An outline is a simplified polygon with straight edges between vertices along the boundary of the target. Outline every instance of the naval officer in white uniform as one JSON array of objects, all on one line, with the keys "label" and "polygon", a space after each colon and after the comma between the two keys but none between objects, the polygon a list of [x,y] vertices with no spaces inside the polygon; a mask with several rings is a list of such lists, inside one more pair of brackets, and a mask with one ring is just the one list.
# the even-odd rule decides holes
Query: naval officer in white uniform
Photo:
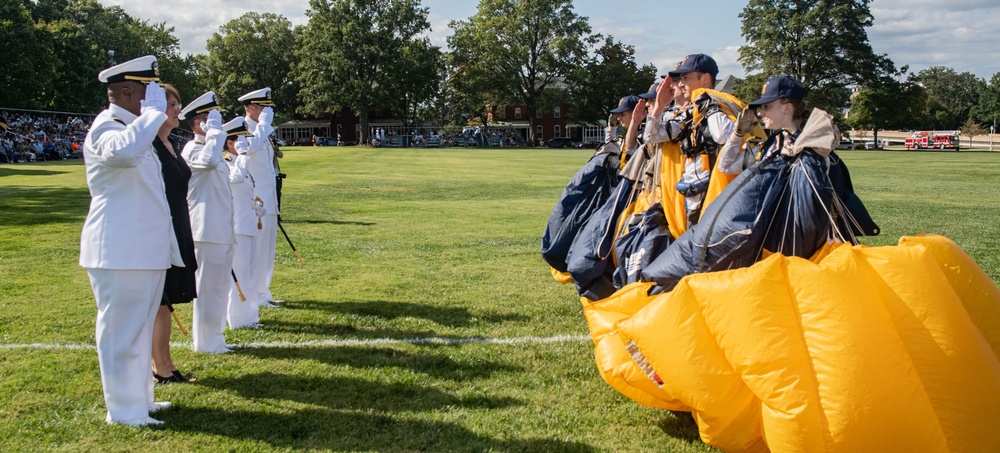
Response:
[{"label": "naval officer in white uniform", "polygon": [[[238,279],[240,287],[234,284],[230,290],[227,315],[230,329],[244,328],[255,329],[260,327],[257,285],[254,279],[256,275],[255,251],[256,247],[256,237],[263,228],[262,218],[265,212],[262,200],[256,196],[254,189],[254,181],[247,168],[249,162],[247,137],[249,134],[243,117],[237,117],[222,126],[227,135],[226,144],[226,162],[230,168],[230,183],[233,199],[235,236],[236,240],[234,249],[233,270]],[[243,288],[244,299],[240,298],[239,288]]]},{"label": "naval officer in white uniform", "polygon": [[162,422],[149,417],[150,413],[169,406],[168,402],[154,403],[151,363],[152,327],[162,294],[166,270],[173,264],[183,266],[172,228],[159,160],[152,145],[160,126],[167,120],[165,91],[158,85],[157,59],[153,56],[146,56],[103,70],[97,78],[108,85],[109,107],[96,117],[86,137],[83,148],[87,182],[92,199],[82,232],[79,264],[87,270],[97,305],[96,342],[108,423],[136,426],[154,425]]},{"label": "naval officer in white uniform", "polygon": [[274,118],[270,88],[263,88],[244,95],[237,99],[244,105],[246,111],[245,120],[246,126],[252,136],[248,137],[249,172],[254,178],[256,195],[262,199],[266,213],[262,219],[262,229],[256,237],[256,259],[257,273],[254,279],[257,283],[259,304],[263,307],[275,307],[272,302],[276,302],[270,290],[273,274],[278,224],[277,219],[279,212],[277,204],[276,179],[277,175],[274,164],[275,152],[270,141],[270,136],[273,131],[272,122]]},{"label": "naval officer in white uniform", "polygon": [[231,351],[223,334],[225,327],[229,290],[232,284],[232,273],[234,232],[232,194],[229,183],[229,168],[223,160],[226,133],[222,129],[222,118],[214,92],[207,92],[190,103],[182,110],[181,119],[190,120],[196,138],[186,143],[181,155],[192,169],[192,176],[189,182],[188,203],[198,268],[196,272],[196,284],[198,295],[194,302],[193,324],[192,331],[194,352],[226,353]]}]

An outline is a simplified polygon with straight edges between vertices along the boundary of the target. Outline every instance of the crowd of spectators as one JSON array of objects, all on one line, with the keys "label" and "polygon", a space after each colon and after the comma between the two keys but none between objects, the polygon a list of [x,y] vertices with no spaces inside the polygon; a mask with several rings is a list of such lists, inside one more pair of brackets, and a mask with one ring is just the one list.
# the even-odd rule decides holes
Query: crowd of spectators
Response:
[{"label": "crowd of spectators", "polygon": [[82,154],[82,145],[92,118],[60,114],[44,114],[10,111],[0,111],[0,117],[5,118],[8,126],[6,133],[0,134],[0,163],[18,163],[79,158]]}]

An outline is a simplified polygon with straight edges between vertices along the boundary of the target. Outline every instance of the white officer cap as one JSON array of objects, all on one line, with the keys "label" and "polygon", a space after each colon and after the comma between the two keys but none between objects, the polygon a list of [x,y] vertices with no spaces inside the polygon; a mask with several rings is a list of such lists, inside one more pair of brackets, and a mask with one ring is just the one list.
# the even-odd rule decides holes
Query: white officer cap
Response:
[{"label": "white officer cap", "polygon": [[151,55],[141,57],[131,60],[106,69],[100,72],[98,78],[100,82],[107,83],[114,83],[126,81],[150,82],[151,81],[159,82],[159,76],[157,60],[155,56]]},{"label": "white officer cap", "polygon": [[265,106],[275,106],[271,99],[271,89],[268,87],[247,93],[237,99],[244,105],[255,104]]},{"label": "white officer cap", "polygon": [[239,136],[249,136],[253,134],[248,131],[245,122],[244,117],[239,116],[224,124],[222,128],[227,134],[227,138],[233,138]]},{"label": "white officer cap", "polygon": [[196,99],[185,106],[178,119],[186,120],[207,112],[213,109],[217,109],[222,111],[218,104],[215,92],[209,91],[200,96]]}]

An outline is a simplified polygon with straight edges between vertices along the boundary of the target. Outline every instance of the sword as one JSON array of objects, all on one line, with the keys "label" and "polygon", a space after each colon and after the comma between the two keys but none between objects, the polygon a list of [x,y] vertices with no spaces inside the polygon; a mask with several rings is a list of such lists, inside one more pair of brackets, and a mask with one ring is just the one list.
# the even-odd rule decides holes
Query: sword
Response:
[{"label": "sword", "polygon": [[294,245],[291,240],[280,221],[278,221],[277,224],[293,251],[300,265],[304,266],[304,262],[301,256]]},{"label": "sword", "polygon": [[243,293],[234,270],[231,270],[232,277],[235,285],[238,291],[239,299],[240,297],[241,302],[245,302],[246,300],[244,293]]},{"label": "sword", "polygon": [[172,304],[167,304],[168,309],[176,322],[180,330],[183,335],[189,335],[187,330],[174,310]]}]

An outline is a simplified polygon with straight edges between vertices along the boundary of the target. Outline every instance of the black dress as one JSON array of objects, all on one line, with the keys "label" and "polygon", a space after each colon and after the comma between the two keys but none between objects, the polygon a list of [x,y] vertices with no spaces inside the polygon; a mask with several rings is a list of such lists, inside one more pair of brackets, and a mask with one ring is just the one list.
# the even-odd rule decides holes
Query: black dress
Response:
[{"label": "black dress", "polygon": [[166,195],[176,238],[185,267],[172,266],[167,272],[161,305],[187,303],[191,302],[196,296],[195,273],[197,267],[194,244],[187,202],[188,182],[193,173],[178,152],[176,156],[167,149],[158,136],[153,144],[161,163]]}]

